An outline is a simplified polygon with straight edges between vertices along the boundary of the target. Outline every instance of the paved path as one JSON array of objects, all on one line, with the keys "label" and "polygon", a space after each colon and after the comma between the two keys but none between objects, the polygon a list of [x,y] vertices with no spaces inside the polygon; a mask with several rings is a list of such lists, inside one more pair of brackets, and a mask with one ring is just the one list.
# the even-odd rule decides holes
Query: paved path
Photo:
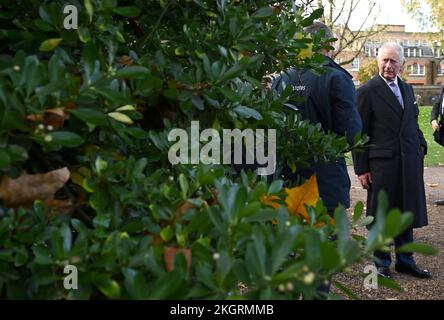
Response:
[{"label": "paved path", "polygon": [[[424,179],[426,191],[429,225],[425,227],[414,230],[414,237],[416,242],[423,242],[431,244],[438,248],[440,251],[436,256],[428,256],[414,255],[419,266],[429,269],[433,275],[433,279],[418,279],[395,272],[392,265],[393,277],[404,290],[403,292],[399,292],[384,288],[380,288],[377,290],[367,290],[363,288],[363,279],[360,275],[362,274],[366,263],[358,265],[352,267],[350,272],[337,276],[335,279],[345,284],[362,299],[444,299],[444,206],[438,206],[434,205],[434,201],[438,199],[444,198],[444,167],[426,167],[424,173]],[[351,167],[349,167],[350,176],[352,183],[351,198],[353,207],[356,202],[360,200],[365,202],[366,198],[366,192],[361,186]],[[364,227],[362,233],[366,232]]]}]

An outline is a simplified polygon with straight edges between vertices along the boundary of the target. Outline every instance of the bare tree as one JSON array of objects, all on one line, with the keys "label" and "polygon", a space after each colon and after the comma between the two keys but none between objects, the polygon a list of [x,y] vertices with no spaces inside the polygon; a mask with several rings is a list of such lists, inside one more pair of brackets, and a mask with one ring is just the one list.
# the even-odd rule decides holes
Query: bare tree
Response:
[{"label": "bare tree", "polygon": [[[336,34],[338,40],[335,44],[335,49],[334,58],[346,51],[350,52],[347,59],[339,63],[342,65],[349,64],[362,52],[368,39],[385,30],[385,27],[376,25],[376,21],[381,10],[375,0],[368,1],[356,0],[321,0],[313,1],[308,0],[303,2],[314,10],[323,6],[324,10],[323,22],[331,28]],[[354,15],[358,14],[358,10],[362,10],[362,6],[365,2],[369,5],[366,14],[360,22],[358,26],[354,28],[351,27],[351,21]]]},{"label": "bare tree", "polygon": [[441,33],[441,35],[444,39],[444,2],[441,0],[401,0],[401,3],[407,10],[424,28],[431,29],[438,29]]}]

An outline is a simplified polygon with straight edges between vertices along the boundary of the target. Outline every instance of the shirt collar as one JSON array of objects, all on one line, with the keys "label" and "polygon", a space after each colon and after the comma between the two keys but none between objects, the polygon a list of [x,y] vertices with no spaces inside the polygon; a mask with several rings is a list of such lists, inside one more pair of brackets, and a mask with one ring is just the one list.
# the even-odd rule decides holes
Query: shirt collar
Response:
[{"label": "shirt collar", "polygon": [[379,75],[389,87],[391,82],[392,84],[392,82],[396,84],[396,86],[398,86],[399,88],[398,81],[398,77],[395,78],[394,81],[390,81],[386,79],[380,74]]}]

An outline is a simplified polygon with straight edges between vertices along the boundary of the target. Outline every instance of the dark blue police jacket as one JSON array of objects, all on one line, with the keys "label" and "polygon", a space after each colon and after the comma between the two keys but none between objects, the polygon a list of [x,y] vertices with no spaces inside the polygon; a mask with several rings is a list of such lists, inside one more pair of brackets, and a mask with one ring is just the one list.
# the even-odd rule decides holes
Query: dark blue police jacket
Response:
[{"label": "dark blue police jacket", "polygon": [[[325,65],[326,73],[317,74],[309,70],[291,68],[273,80],[272,89],[280,93],[290,84],[294,90],[299,90],[298,96],[305,96],[304,103],[289,100],[288,103],[302,109],[303,118],[313,123],[320,123],[323,131],[335,133],[339,136],[346,136],[349,144],[353,146],[355,135],[362,130],[361,118],[357,110],[356,99],[356,90],[350,74],[327,56]],[[281,166],[280,177],[286,179],[295,179],[298,175],[307,178],[316,172],[320,196],[330,213],[340,204],[348,208],[350,204],[350,181],[345,160],[342,158],[333,163],[312,163],[310,168],[299,170],[293,174],[289,168]]]}]

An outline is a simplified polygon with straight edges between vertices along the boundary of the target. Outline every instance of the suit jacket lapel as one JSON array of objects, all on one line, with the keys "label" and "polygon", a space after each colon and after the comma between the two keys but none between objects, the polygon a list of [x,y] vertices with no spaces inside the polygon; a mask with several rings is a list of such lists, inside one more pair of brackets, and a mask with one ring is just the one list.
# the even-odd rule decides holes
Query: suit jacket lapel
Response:
[{"label": "suit jacket lapel", "polygon": [[374,79],[376,83],[376,88],[377,92],[387,103],[390,108],[398,117],[402,118],[403,114],[403,111],[396,97],[388,86],[382,78],[378,75],[377,74],[374,78]]}]

